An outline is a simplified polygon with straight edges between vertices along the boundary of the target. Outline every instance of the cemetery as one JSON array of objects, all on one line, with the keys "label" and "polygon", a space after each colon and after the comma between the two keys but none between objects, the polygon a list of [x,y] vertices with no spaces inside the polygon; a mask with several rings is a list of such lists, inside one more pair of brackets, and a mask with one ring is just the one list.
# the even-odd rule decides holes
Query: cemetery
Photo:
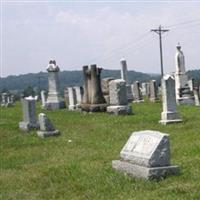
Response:
[{"label": "cemetery", "polygon": [[[27,12],[29,17],[20,24],[12,24],[14,20],[15,6],[9,11],[7,2],[0,2],[1,14],[1,29],[6,28],[3,18],[9,21],[7,30],[2,33],[1,41],[2,45],[9,44],[8,39],[3,43],[2,38],[9,38],[9,31],[15,29],[19,31],[16,35],[12,45],[1,48],[1,71],[11,60],[17,60],[13,67],[18,66],[22,49],[28,54],[24,56],[25,63],[20,63],[21,70],[26,65],[26,74],[21,74],[20,69],[17,75],[10,75],[0,74],[0,139],[1,143],[0,162],[0,180],[1,186],[0,199],[5,200],[149,200],[200,200],[200,70],[185,62],[185,55],[178,39],[185,41],[183,37],[174,37],[169,46],[167,55],[168,65],[165,69],[163,63],[162,35],[166,32],[178,24],[170,25],[165,28],[159,24],[158,29],[149,29],[149,33],[137,38],[133,44],[144,42],[147,35],[151,33],[159,35],[160,72],[158,72],[158,63],[154,62],[154,51],[152,47],[145,48],[141,54],[131,55],[124,53],[117,43],[130,47],[131,42],[126,37],[128,31],[131,27],[128,21],[137,21],[134,30],[148,25],[138,21],[140,17],[123,11],[123,6],[113,16],[111,7],[103,7],[101,11],[95,10],[85,15],[80,14],[78,9],[76,14],[71,6],[66,14],[64,7],[59,9],[59,2],[52,2],[55,7],[51,11],[50,6],[44,14],[41,6],[42,16],[33,18],[35,9],[21,9],[23,15],[15,16],[21,18]],[[114,56],[109,54],[109,45],[116,48],[111,52],[121,50],[109,63],[101,61]],[[179,26],[195,23],[199,23],[199,19],[178,23]],[[103,59],[90,55],[98,55],[103,43]],[[10,46],[20,46],[17,51],[7,52]],[[39,40],[41,32],[45,30],[43,41]],[[190,47],[186,51],[190,50],[195,55],[192,41]],[[23,39],[16,45],[17,38],[22,34]],[[143,65],[147,65],[149,71],[142,73],[142,69],[148,69]],[[34,31],[30,28],[30,24],[37,27]],[[136,68],[139,59],[142,67]],[[26,26],[31,29],[26,36]],[[3,60],[8,55],[12,55],[7,61]],[[47,59],[53,54],[56,59]],[[107,36],[104,44],[102,35]],[[87,7],[82,6],[83,14]],[[149,24],[150,16],[143,15],[147,18]],[[8,6],[13,6],[17,2],[13,2]],[[25,43],[32,46],[24,47]],[[25,30],[24,35],[19,30]],[[172,62],[172,53],[175,59]],[[109,24],[114,19],[114,24]],[[158,18],[162,18],[161,12]],[[130,42],[125,44],[126,39]],[[43,5],[51,2],[47,1]]]}]

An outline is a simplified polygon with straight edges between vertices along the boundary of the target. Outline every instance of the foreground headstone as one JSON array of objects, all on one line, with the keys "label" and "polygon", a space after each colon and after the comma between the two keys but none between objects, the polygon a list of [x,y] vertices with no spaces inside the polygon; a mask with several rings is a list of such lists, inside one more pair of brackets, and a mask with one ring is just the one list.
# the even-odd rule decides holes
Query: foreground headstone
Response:
[{"label": "foreground headstone", "polygon": [[50,110],[61,109],[61,108],[65,108],[65,104],[63,99],[59,91],[59,81],[58,74],[60,70],[58,66],[56,65],[56,61],[54,60],[50,60],[49,64],[47,69],[48,73],[49,88],[47,100],[45,104],[45,107]]},{"label": "foreground headstone", "polygon": [[179,115],[179,114],[176,109],[176,104],[175,87],[175,82],[174,77],[169,75],[165,75],[162,79],[162,99],[163,111],[161,114],[161,120],[159,121],[160,123],[165,125],[171,123],[175,123],[182,122],[182,120]]},{"label": "foreground headstone", "polygon": [[132,114],[132,111],[131,106],[128,105],[127,94],[126,87],[126,83],[124,80],[120,79],[118,79],[110,81],[109,86],[110,102],[110,106],[107,107],[107,112],[111,114],[119,115],[123,115]]},{"label": "foreground headstone", "polygon": [[37,101],[33,98],[29,97],[30,98],[26,98],[21,100],[22,104],[23,116],[23,121],[21,122],[19,122],[19,128],[24,131],[29,131],[29,130],[38,128],[38,125],[36,115],[36,110],[35,101]]},{"label": "foreground headstone", "polygon": [[116,160],[112,161],[113,168],[117,170],[122,172],[127,173],[137,178],[152,179],[159,179],[167,177],[169,175],[174,175],[178,174],[180,170],[178,166],[170,166],[170,147],[168,135],[157,131],[145,130],[146,131],[133,132],[129,139],[123,148],[120,153],[120,160]]},{"label": "foreground headstone", "polygon": [[83,100],[81,104],[81,110],[84,111],[89,112],[93,112],[106,111],[107,104],[103,95],[101,85],[101,71],[102,69],[97,67],[96,65],[91,65],[89,69],[88,66],[83,66],[83,70],[84,86],[84,91]]},{"label": "foreground headstone", "polygon": [[37,131],[37,135],[40,137],[44,138],[45,137],[52,136],[56,136],[60,134],[60,131],[59,130],[55,130],[54,126],[53,125],[49,119],[48,119],[44,113],[40,113],[38,117],[39,125],[39,130]]}]

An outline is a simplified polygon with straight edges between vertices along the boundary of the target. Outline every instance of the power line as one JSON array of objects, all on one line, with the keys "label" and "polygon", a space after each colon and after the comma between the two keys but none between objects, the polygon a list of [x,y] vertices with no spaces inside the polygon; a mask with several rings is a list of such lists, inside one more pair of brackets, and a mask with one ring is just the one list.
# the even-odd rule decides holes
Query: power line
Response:
[{"label": "power line", "polygon": [[166,26],[165,27],[169,28],[178,26],[185,25],[193,23],[200,22],[200,19],[194,19],[196,20],[191,20],[187,21],[174,24],[173,24]]}]

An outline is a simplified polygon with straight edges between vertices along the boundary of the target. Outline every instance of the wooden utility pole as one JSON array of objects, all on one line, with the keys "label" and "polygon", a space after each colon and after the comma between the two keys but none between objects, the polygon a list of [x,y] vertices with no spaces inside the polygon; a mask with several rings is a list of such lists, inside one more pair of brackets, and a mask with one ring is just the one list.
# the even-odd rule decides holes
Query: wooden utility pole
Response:
[{"label": "wooden utility pole", "polygon": [[158,34],[159,36],[159,41],[160,53],[160,57],[161,71],[161,78],[162,78],[164,73],[163,66],[163,59],[162,44],[162,34],[170,30],[168,29],[162,29],[161,24],[158,29],[152,29],[150,30]]}]

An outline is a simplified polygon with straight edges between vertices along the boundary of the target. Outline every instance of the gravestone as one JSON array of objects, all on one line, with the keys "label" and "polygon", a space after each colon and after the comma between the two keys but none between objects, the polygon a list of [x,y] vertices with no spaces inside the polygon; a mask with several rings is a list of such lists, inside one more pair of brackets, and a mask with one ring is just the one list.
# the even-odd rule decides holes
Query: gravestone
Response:
[{"label": "gravestone", "polygon": [[132,134],[123,148],[120,153],[120,160],[116,160],[112,161],[113,168],[117,170],[122,172],[127,173],[137,178],[152,179],[160,179],[170,175],[175,174],[174,175],[179,173],[179,166],[170,166],[170,146],[169,141],[168,134],[163,133],[156,131],[147,130],[143,131],[133,132]]},{"label": "gravestone", "polygon": [[195,104],[195,106],[200,106],[200,95],[198,91],[198,88],[194,88],[194,92],[193,90],[194,94]]},{"label": "gravestone", "polygon": [[42,108],[45,108],[46,100],[46,92],[47,91],[43,90],[41,92],[41,98],[42,104]]},{"label": "gravestone", "polygon": [[6,106],[7,102],[8,93],[2,93],[1,96],[1,100],[2,98],[1,102],[1,106]]},{"label": "gravestone", "polygon": [[189,88],[192,87],[191,82],[189,87],[189,80],[188,77],[186,73],[185,64],[185,57],[181,49],[181,46],[178,44],[176,48],[175,61],[176,67],[175,78],[176,98],[177,104],[190,104],[188,105],[194,104],[194,97],[192,88]]},{"label": "gravestone", "polygon": [[22,104],[23,116],[23,121],[21,122],[19,122],[19,128],[24,131],[29,131],[29,130],[38,128],[38,125],[36,117],[36,112],[35,99],[30,97],[28,98],[21,99]]},{"label": "gravestone", "polygon": [[76,110],[77,99],[76,96],[75,89],[72,87],[68,87],[68,91],[69,103],[68,109],[72,111]]},{"label": "gravestone", "polygon": [[106,111],[107,104],[103,95],[101,85],[101,68],[97,68],[97,66],[95,65],[91,65],[89,69],[88,66],[83,66],[83,72],[84,88],[84,92],[83,99],[81,105],[81,109],[82,111],[91,112]]},{"label": "gravestone", "polygon": [[59,79],[58,74],[60,70],[58,66],[56,65],[56,61],[54,60],[50,60],[47,68],[48,74],[48,79],[49,87],[48,96],[45,104],[45,108],[50,109],[48,110],[53,110],[58,109],[65,108],[65,103],[59,91]]},{"label": "gravestone", "polygon": [[149,100],[152,102],[156,102],[158,99],[157,93],[157,89],[156,80],[151,80],[149,83],[150,93]]},{"label": "gravestone", "polygon": [[103,79],[102,78],[101,84],[103,95],[105,99],[107,104],[109,105],[110,103],[109,86],[110,81],[114,80],[114,78],[112,77],[108,77]]},{"label": "gravestone", "polygon": [[76,109],[79,110],[80,108],[81,103],[83,99],[83,93],[84,95],[83,87],[78,86],[74,86],[76,87],[73,87],[75,91],[76,101]]},{"label": "gravestone", "polygon": [[45,137],[52,136],[56,136],[60,134],[59,130],[55,130],[55,129],[52,123],[51,122],[44,113],[41,113],[38,115],[39,129],[37,132],[37,135],[40,137],[44,138]]},{"label": "gravestone", "polygon": [[159,121],[160,123],[165,125],[171,123],[175,123],[182,122],[182,120],[179,115],[179,114],[176,109],[176,104],[175,87],[175,82],[174,77],[169,75],[165,75],[162,79],[162,99],[163,111],[161,114],[161,120]]},{"label": "gravestone", "polygon": [[126,83],[124,80],[120,79],[118,79],[110,81],[109,86],[110,102],[110,106],[107,107],[107,112],[111,114],[118,115],[123,115],[132,114],[132,111],[131,106],[128,105],[127,94],[126,87]]},{"label": "gravestone", "polygon": [[140,85],[139,81],[135,81],[131,86],[133,95],[133,100],[134,98],[133,102],[135,103],[139,103],[144,101],[142,97],[142,94],[140,89]]}]

